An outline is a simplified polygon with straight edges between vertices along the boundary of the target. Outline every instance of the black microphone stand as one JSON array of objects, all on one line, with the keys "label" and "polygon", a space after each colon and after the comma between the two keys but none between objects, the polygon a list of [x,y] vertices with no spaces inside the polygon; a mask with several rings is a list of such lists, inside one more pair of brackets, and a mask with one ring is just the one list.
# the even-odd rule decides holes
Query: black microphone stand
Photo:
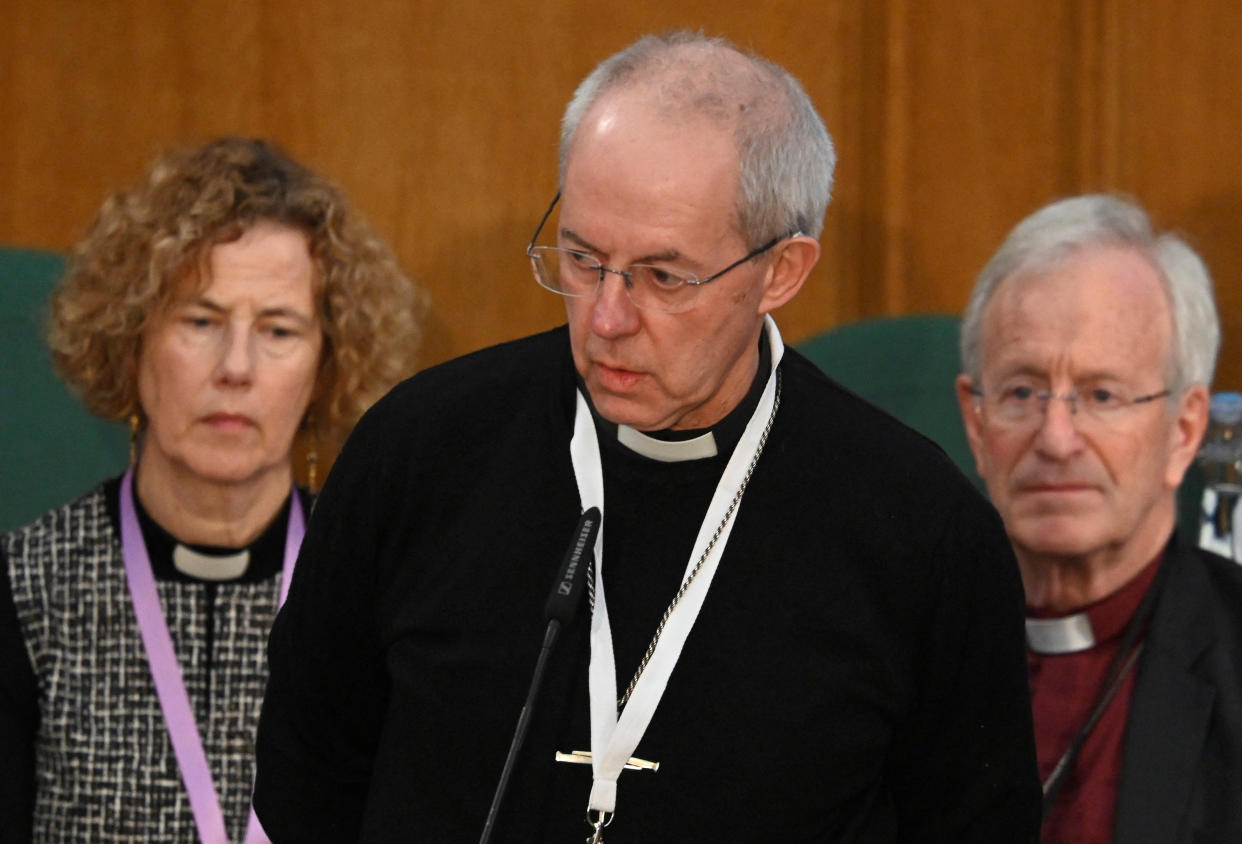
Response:
[{"label": "black microphone stand", "polygon": [[571,621],[580,602],[586,571],[593,561],[592,551],[601,520],[600,511],[592,506],[581,516],[545,609],[547,624],[542,644],[525,702],[522,708],[479,843],[488,844],[514,767],[524,741],[542,683],[548,659],[558,639],[561,628]]}]

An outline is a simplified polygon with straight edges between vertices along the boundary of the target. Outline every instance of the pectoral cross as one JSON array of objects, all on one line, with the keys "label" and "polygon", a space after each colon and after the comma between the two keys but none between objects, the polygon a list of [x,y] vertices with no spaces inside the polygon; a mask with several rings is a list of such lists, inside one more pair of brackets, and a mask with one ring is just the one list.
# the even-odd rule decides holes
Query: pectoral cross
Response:
[{"label": "pectoral cross", "polygon": [[[556,752],[555,761],[577,764],[592,764],[592,752],[576,750],[570,753]],[[653,772],[658,771],[660,763],[640,759],[636,757],[630,757],[624,765],[624,770],[649,770]]]},{"label": "pectoral cross", "polygon": [[[612,814],[604,812],[595,812],[595,818],[591,819],[592,812],[588,811],[588,823],[592,829],[592,833],[586,840],[586,844],[603,844],[603,830],[612,821]],[[556,752],[555,761],[576,764],[592,764],[592,752],[576,750],[570,753]],[[622,770],[646,770],[654,772],[659,770],[659,763],[640,759],[636,757],[629,757]]]}]

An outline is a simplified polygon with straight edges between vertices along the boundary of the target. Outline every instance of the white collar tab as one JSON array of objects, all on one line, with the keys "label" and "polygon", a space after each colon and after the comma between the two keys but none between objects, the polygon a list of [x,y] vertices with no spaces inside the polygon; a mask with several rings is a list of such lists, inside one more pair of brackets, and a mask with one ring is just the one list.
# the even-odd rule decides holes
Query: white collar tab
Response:
[{"label": "white collar tab", "polygon": [[1035,653],[1047,655],[1066,654],[1084,651],[1094,646],[1096,642],[1093,629],[1088,615],[1084,612],[1060,618],[1042,619],[1027,618],[1025,622],[1028,647]]},{"label": "white collar tab", "polygon": [[178,542],[173,551],[172,558],[174,566],[179,572],[202,580],[213,581],[233,580],[245,573],[249,565],[250,557],[249,549],[244,549],[236,553],[224,555],[210,555],[199,552]]},{"label": "white collar tab", "polygon": [[697,437],[686,440],[661,440],[623,424],[617,426],[617,436],[618,442],[633,451],[647,458],[663,462],[677,462],[702,459],[716,456],[718,452],[713,432],[708,431]]}]

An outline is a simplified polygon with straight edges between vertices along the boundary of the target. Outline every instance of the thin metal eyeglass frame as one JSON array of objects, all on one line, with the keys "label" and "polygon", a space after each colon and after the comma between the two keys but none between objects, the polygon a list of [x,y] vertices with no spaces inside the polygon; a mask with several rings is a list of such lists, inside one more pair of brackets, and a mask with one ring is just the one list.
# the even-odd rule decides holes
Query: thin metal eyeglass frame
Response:
[{"label": "thin metal eyeglass frame", "polygon": [[[1072,416],[1078,416],[1078,401],[1081,393],[1075,392],[1064,394],[1060,394],[1049,391],[1036,391],[1035,398],[1040,401],[1040,416],[1046,416],[1049,403],[1054,399],[1061,399],[1067,401]],[[1169,388],[1165,388],[1160,391],[1128,400],[1125,404],[1119,405],[1117,409],[1121,409],[1149,402],[1170,396],[1173,391]],[[979,388],[973,386],[968,390],[971,395],[981,400],[984,396],[983,391]],[[1035,414],[1031,414],[1031,418],[1037,418]],[[1088,416],[1092,415],[1089,411]]]},{"label": "thin metal eyeglass frame", "polygon": [[[801,235],[800,230],[789,234],[776,237],[723,269],[702,279],[685,279],[685,285],[698,287],[715,280],[739,266],[771,249],[783,240]],[[527,256],[533,258],[532,252],[536,246],[537,238],[546,222],[559,200],[561,193],[558,191],[539,223],[526,250]],[[601,263],[591,268],[599,273],[598,282],[602,282],[606,272],[619,275],[627,282],[627,287],[632,285],[632,274],[626,270],[610,268]],[[583,250],[568,250],[581,252],[585,254],[592,254]],[[566,295],[574,295],[559,291],[553,291]]]}]

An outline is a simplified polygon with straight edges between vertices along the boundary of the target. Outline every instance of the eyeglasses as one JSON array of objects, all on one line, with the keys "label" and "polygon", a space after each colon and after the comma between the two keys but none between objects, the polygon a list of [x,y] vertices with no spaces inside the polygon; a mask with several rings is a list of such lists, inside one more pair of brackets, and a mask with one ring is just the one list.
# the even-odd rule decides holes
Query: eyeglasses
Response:
[{"label": "eyeglasses", "polygon": [[577,249],[535,245],[540,233],[560,198],[559,191],[542,218],[526,250],[536,281],[545,288],[566,297],[582,297],[594,295],[608,272],[621,276],[628,298],[638,308],[669,313],[683,312],[693,307],[698,289],[769,250],[787,238],[800,236],[800,231],[774,238],[718,272],[703,278],[682,270],[645,263],[632,264],[622,269],[608,268],[592,253]]},{"label": "eyeglasses", "polygon": [[1171,390],[1167,388],[1157,392],[1131,398],[1123,389],[1096,387],[1060,394],[1038,389],[1026,383],[1005,384],[998,391],[985,393],[976,387],[969,391],[980,401],[986,411],[996,422],[1013,427],[1034,427],[1044,418],[1050,401],[1055,399],[1067,401],[1072,417],[1081,409],[1086,417],[1104,423],[1114,424],[1123,417],[1128,409],[1171,395]]}]

